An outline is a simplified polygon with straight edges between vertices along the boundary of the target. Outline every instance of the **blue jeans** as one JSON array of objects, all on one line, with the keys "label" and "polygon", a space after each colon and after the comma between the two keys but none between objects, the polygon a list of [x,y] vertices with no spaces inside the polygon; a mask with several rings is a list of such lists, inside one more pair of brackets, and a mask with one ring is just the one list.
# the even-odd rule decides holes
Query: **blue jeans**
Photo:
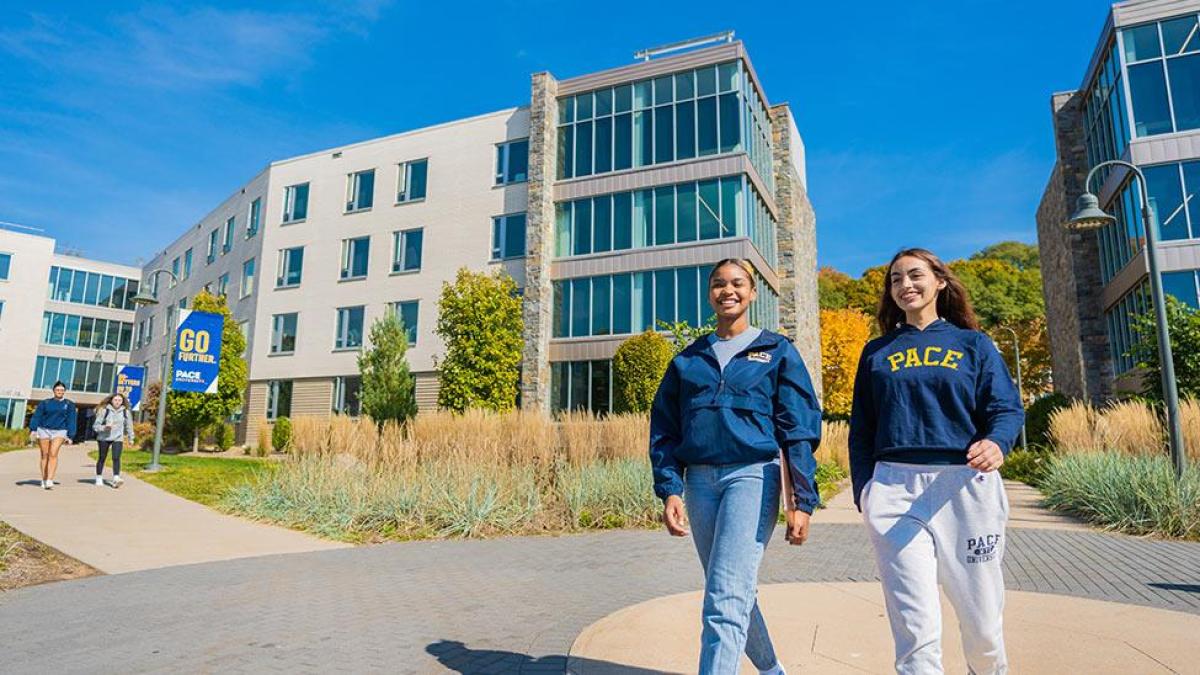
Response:
[{"label": "blue jeans", "polygon": [[777,522],[781,481],[779,461],[738,465],[693,465],[686,468],[684,498],[693,537],[705,574],[705,584],[699,674],[737,674],[743,650],[757,668],[764,670],[776,666],[777,658],[756,599],[758,569],[767,544]]}]

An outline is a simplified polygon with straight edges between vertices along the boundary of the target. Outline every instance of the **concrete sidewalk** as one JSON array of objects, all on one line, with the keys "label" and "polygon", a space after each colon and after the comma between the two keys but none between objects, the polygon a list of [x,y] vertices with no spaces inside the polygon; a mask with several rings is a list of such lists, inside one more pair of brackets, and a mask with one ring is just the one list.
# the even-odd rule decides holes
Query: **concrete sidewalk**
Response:
[{"label": "concrete sidewalk", "polygon": [[95,568],[110,574],[197,563],[274,554],[304,552],[347,547],[341,543],[328,542],[302,533],[232,517],[161,490],[129,476],[121,490],[94,486],[94,462],[86,454],[95,445],[67,446],[60,453],[57,480],[62,483],[49,492],[39,486],[37,450],[24,450],[0,454],[0,518],[21,532]]},{"label": "concrete sidewalk", "polygon": [[[1057,674],[1195,673],[1200,671],[1200,616],[1146,607],[1009,590],[1005,612],[1005,637],[1011,672]],[[792,673],[893,673],[893,646],[880,588],[878,583],[795,583],[760,586],[759,599],[782,665]],[[599,675],[659,672],[694,673],[698,655],[702,593],[694,592],[660,598],[617,611],[585,629],[572,646],[568,672],[580,675]],[[966,672],[955,614],[943,599],[943,661],[946,672]],[[742,673],[758,672],[744,659]]]}]

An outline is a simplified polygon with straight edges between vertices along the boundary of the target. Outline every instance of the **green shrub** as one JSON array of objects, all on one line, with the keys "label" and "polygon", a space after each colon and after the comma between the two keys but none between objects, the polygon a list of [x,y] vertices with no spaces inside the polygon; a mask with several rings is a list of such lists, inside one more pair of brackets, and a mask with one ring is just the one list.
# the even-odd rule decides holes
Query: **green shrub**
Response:
[{"label": "green shrub", "polygon": [[285,452],[289,450],[291,441],[292,431],[292,426],[289,418],[285,417],[279,417],[274,424],[271,435],[271,444],[276,452]]},{"label": "green shrub", "polygon": [[572,526],[593,529],[607,529],[625,527],[642,527],[655,524],[662,507],[653,493],[649,459],[627,459],[602,460],[580,466],[563,466],[557,474],[560,494],[570,513]]},{"label": "green shrub", "polygon": [[613,358],[614,406],[616,412],[649,412],[659,384],[675,352],[670,342],[660,334],[651,329],[622,341]]},{"label": "green shrub", "polygon": [[1042,450],[1026,450],[1014,449],[1009,453],[1000,469],[1001,476],[1005,479],[1019,481],[1032,486],[1038,485],[1046,469],[1047,463],[1052,456],[1049,452]]},{"label": "green shrub", "polygon": [[138,448],[145,450],[151,450],[153,446],[155,433],[155,425],[151,422],[138,422],[134,424],[134,435]]},{"label": "green shrub", "polygon": [[1026,430],[1027,440],[1030,445],[1046,446],[1050,444],[1049,432],[1050,426],[1050,418],[1053,411],[1070,406],[1070,399],[1059,393],[1054,393],[1038,399],[1026,409]]},{"label": "green shrub", "polygon": [[213,439],[216,446],[222,451],[226,451],[234,445],[236,436],[235,430],[232,424],[226,423],[222,423],[215,426],[212,430]]},{"label": "green shrub", "polygon": [[18,448],[28,445],[29,434],[29,430],[25,429],[11,429],[0,427],[0,448],[8,447],[11,448]]},{"label": "green shrub", "polygon": [[1066,511],[1107,529],[1137,535],[1151,534],[1173,538],[1200,539],[1200,469],[1193,467],[1177,482],[1170,460],[1164,456],[1131,456],[1112,452],[1057,455],[1048,461],[1039,486],[1050,508]]},{"label": "green shrub", "polygon": [[822,507],[840,491],[840,483],[849,477],[849,473],[837,463],[833,462],[818,463],[815,476]]}]

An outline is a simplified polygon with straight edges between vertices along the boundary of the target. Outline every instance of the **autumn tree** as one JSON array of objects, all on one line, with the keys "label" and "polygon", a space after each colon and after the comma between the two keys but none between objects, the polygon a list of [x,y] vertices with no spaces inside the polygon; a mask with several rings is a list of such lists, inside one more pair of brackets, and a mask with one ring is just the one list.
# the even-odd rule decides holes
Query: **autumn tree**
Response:
[{"label": "autumn tree", "polygon": [[824,310],[820,311],[821,364],[823,391],[823,407],[826,414],[835,418],[850,415],[854,380],[862,350],[870,336],[873,317],[853,309]]}]

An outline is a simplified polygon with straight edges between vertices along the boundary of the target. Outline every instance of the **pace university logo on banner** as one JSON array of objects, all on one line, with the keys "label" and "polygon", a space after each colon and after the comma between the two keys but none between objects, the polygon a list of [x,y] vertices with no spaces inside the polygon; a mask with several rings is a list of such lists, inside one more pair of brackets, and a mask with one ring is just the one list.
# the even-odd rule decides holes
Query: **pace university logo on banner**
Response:
[{"label": "pace university logo on banner", "polygon": [[223,326],[222,314],[200,312],[185,309],[180,311],[179,323],[177,328],[172,389],[176,391],[207,393],[216,393],[217,389]]}]

